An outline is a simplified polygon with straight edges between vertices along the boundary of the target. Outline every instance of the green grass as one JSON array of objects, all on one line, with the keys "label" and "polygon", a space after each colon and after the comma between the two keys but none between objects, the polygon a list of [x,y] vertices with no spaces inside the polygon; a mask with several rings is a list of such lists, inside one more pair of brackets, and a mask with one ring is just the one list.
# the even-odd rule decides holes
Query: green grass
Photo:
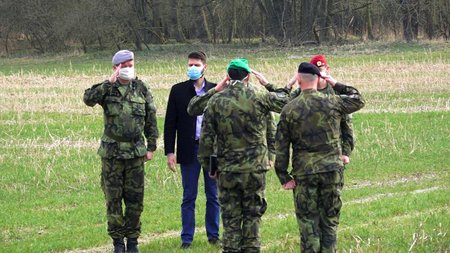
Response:
[{"label": "green grass", "polygon": [[[208,77],[212,81],[221,78],[227,61],[233,56],[247,56],[256,68],[280,85],[288,79],[300,61],[307,60],[311,54],[322,52],[328,55],[338,79],[354,84],[364,93],[367,104],[363,110],[353,115],[354,130],[357,139],[350,165],[346,167],[341,222],[338,232],[339,252],[415,252],[449,252],[450,178],[450,53],[447,43],[424,42],[412,44],[379,43],[327,47],[282,49],[251,45],[244,47],[229,45],[214,47],[206,45],[165,45],[138,53],[138,73],[143,73],[151,85],[158,111],[158,125],[162,136],[165,109],[169,89],[175,81],[185,79],[185,52],[201,47],[210,53]],[[106,52],[83,55],[48,56],[3,59],[0,63],[0,179],[0,252],[82,252],[108,252],[111,242],[107,234],[104,201],[100,186],[100,159],[96,154],[103,125],[100,107],[88,108],[81,101],[83,90],[110,73],[110,55]],[[146,183],[144,212],[142,216],[142,252],[179,252],[181,220],[180,209],[182,193],[180,173],[173,173],[168,170],[163,152],[161,136],[154,160],[146,164]],[[261,228],[263,252],[299,252],[299,233],[294,211],[292,193],[282,190],[274,172],[269,171],[266,192],[268,207]],[[220,250],[208,245],[204,228],[205,196],[199,189],[196,218],[198,227],[192,252],[219,252]],[[434,68],[434,75],[420,69],[427,64]]]},{"label": "green grass", "polygon": [[[366,113],[354,115],[354,127],[358,137],[357,150],[352,157],[352,165],[346,168],[346,184],[343,198],[344,202],[339,233],[339,246],[342,251],[358,250],[362,252],[385,251],[392,249],[407,250],[412,242],[414,233],[427,238],[419,238],[415,245],[417,251],[444,251],[449,238],[447,233],[450,226],[448,216],[450,145],[448,141],[450,112],[433,112],[431,113],[395,114]],[[0,140],[4,142],[0,149],[3,173],[0,179],[1,229],[1,252],[40,252],[100,246],[109,242],[105,229],[104,202],[99,184],[100,162],[95,153],[98,144],[93,140],[101,130],[101,118],[87,115],[47,114],[32,113],[19,115],[2,114],[2,120],[26,120],[22,124],[10,126],[0,125]],[[179,173],[173,174],[168,171],[162,152],[158,151],[153,162],[146,165],[145,211],[142,218],[144,235],[150,235],[149,242],[142,246],[143,252],[163,252],[166,248],[170,252],[178,247],[179,241],[181,188]],[[281,190],[277,179],[272,171],[268,173],[267,194],[269,209],[263,219],[262,238],[265,252],[284,252],[298,249],[298,230],[293,210],[292,194]],[[207,245],[204,231],[199,231],[194,243],[199,252],[208,252],[215,249]],[[197,221],[198,226],[204,226],[204,195],[199,193]],[[71,141],[85,141],[89,144],[79,146],[71,145]],[[411,154],[411,142],[416,142],[417,148]],[[61,138],[67,140],[67,144],[56,145]],[[31,122],[40,121],[40,123],[27,124],[26,119]],[[9,144],[9,136],[16,136]],[[169,232],[169,236],[157,237]],[[162,118],[159,122],[162,128]]]}]

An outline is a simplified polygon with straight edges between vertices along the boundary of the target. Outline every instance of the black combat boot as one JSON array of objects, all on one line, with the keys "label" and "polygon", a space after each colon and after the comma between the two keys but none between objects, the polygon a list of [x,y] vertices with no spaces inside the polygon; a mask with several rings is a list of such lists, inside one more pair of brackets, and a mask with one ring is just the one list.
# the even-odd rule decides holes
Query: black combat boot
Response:
[{"label": "black combat boot", "polygon": [[126,252],[133,253],[139,253],[138,244],[137,238],[128,238],[127,241],[127,248]]},{"label": "black combat boot", "polygon": [[125,253],[125,246],[124,241],[121,237],[121,239],[113,239],[114,251],[112,252],[117,253]]}]

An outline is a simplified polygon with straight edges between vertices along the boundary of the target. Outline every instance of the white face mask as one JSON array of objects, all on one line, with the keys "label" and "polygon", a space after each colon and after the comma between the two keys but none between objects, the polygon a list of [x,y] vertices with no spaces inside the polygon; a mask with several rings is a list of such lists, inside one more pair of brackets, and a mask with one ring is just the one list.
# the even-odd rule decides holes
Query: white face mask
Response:
[{"label": "white face mask", "polygon": [[127,67],[125,68],[121,68],[119,71],[119,76],[121,79],[128,80],[133,80],[131,79],[135,78],[135,71],[134,67]]}]

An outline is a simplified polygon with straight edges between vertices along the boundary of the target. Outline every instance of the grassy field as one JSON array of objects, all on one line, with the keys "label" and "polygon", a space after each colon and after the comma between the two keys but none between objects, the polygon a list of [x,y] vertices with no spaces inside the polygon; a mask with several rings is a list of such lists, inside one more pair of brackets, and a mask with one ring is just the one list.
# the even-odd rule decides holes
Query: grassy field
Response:
[{"label": "grassy field", "polygon": [[[252,47],[193,45],[167,45],[136,53],[137,75],[152,86],[158,111],[159,127],[162,133],[167,96],[171,85],[185,79],[185,57],[190,50],[203,49],[210,55],[207,78],[212,81],[217,81],[224,76],[226,63],[232,58],[241,56],[249,58],[251,67],[264,73],[274,83],[281,87],[287,82],[302,61],[306,61],[314,54],[320,52],[327,54],[334,76],[342,82],[356,86],[365,96],[367,104],[363,110],[353,115],[357,145],[345,173],[344,202],[338,234],[339,252],[450,252],[450,44],[442,42],[413,43],[375,43],[331,47],[282,49],[266,47]],[[108,252],[111,248],[106,231],[105,207],[100,185],[100,161],[96,153],[102,129],[101,108],[89,108],[82,103],[83,90],[107,78],[110,72],[110,52],[102,52],[87,55],[72,54],[0,59],[0,252]],[[154,161],[146,164],[145,208],[142,218],[141,252],[181,252],[179,234],[181,225],[180,208],[182,194],[180,172],[173,173],[166,167],[161,136]],[[294,212],[292,193],[282,190],[273,171],[268,173],[267,191],[268,211],[264,216],[261,229],[263,252],[299,252],[299,234]],[[192,252],[220,252],[217,248],[208,245],[204,225],[205,198],[201,190],[197,202],[197,231]]]}]

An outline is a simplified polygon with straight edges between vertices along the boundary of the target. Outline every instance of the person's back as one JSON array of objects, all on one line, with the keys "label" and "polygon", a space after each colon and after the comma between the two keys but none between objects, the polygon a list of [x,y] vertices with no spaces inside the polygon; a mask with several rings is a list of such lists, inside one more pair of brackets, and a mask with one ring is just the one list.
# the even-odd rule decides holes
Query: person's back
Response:
[{"label": "person's back", "polygon": [[265,123],[268,112],[267,108],[260,105],[259,101],[264,95],[261,91],[257,90],[252,87],[239,81],[233,81],[229,88],[211,98],[208,106],[212,106],[211,111],[216,112],[213,116],[217,129],[218,134],[217,136],[218,158],[219,164],[227,164],[222,171],[245,172],[256,170],[266,170],[267,158],[267,146],[265,137],[266,131],[266,125]]},{"label": "person's back", "polygon": [[267,207],[264,191],[266,183],[265,174],[268,169],[267,158],[266,125],[267,115],[272,111],[280,111],[287,101],[287,93],[277,94],[255,90],[248,82],[251,71],[246,59],[233,59],[227,67],[227,73],[230,79],[230,86],[225,90],[212,96],[208,102],[204,116],[199,151],[199,160],[206,167],[214,154],[214,149],[217,145],[217,171],[211,176],[218,179],[219,198],[221,205],[223,228],[223,252],[260,252],[260,238],[259,229],[261,218]]},{"label": "person's back", "polygon": [[[341,113],[335,109],[338,102],[337,97],[333,95],[327,95],[315,90],[306,90],[283,109],[289,117],[288,120],[291,129],[290,133],[292,142],[293,154],[293,164],[295,164],[295,174],[299,176],[302,175],[319,173],[329,171],[331,166],[342,165],[340,158],[340,130],[339,126],[341,118]],[[299,167],[302,170],[298,171]]]},{"label": "person's back", "polygon": [[[322,75],[315,65],[308,63],[301,63],[298,70],[298,81],[302,90],[301,95],[283,108],[277,130],[277,152],[275,170],[281,183],[286,190],[293,189],[297,221],[300,228],[302,252],[336,252],[336,233],[339,222],[340,211],[342,204],[340,197],[343,181],[343,166],[341,158],[340,133],[340,122],[343,115],[357,111],[364,106],[364,102],[358,90],[352,87],[339,84],[335,84],[336,93],[345,94],[341,96],[320,93],[317,89],[318,78]],[[292,171],[288,172],[290,149],[292,144]]]}]

